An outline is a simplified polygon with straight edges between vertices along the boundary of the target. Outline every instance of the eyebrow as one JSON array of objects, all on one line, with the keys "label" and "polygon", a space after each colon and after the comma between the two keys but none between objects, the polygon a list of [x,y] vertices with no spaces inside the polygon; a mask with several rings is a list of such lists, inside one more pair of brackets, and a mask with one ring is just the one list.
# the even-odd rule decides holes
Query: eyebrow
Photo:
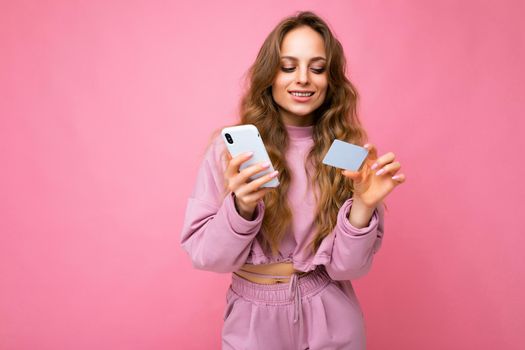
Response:
[{"label": "eyebrow", "polygon": [[[326,58],[325,58],[321,56],[316,56],[309,60],[312,61],[317,61],[322,60],[326,61]],[[299,60],[295,57],[291,56],[282,56],[281,59],[289,59],[295,61]]]}]

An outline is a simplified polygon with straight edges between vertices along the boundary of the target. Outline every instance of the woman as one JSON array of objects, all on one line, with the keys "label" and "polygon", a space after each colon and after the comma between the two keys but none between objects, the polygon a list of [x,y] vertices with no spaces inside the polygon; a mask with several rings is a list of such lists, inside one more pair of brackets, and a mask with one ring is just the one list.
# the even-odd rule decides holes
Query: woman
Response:
[{"label": "woman", "polygon": [[[248,75],[249,85],[240,105],[240,124],[256,124],[276,171],[250,182],[249,177],[267,168],[262,164],[255,164],[239,172],[239,168],[251,155],[229,156],[223,140],[216,134],[200,166],[196,183],[188,203],[181,241],[196,268],[218,272],[232,272],[232,282],[227,292],[222,339],[223,349],[364,349],[366,344],[364,317],[350,281],[366,274],[370,268],[375,254],[381,246],[384,230],[382,200],[397,186],[405,181],[405,175],[397,173],[401,167],[391,152],[378,157],[374,145],[365,144],[370,154],[359,172],[344,171],[321,163],[334,138],[362,146],[368,140],[356,113],[357,91],[345,75],[346,62],[342,47],[323,20],[311,12],[302,12],[280,22],[266,39]],[[259,187],[279,175],[280,185],[276,188]]]}]

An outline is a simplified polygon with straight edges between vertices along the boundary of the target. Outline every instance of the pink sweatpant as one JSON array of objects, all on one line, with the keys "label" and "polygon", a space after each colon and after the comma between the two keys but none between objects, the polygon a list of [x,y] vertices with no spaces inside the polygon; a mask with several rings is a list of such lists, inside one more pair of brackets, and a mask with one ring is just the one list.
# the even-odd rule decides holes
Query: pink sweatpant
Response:
[{"label": "pink sweatpant", "polygon": [[262,284],[252,282],[232,273],[232,281],[226,296],[227,303],[224,315],[224,323],[222,331],[222,349],[249,350],[263,349],[268,350],[330,350],[334,349],[361,350],[366,349],[366,339],[363,313],[350,281],[333,281],[322,265],[315,270],[303,276],[293,275],[288,283]]}]

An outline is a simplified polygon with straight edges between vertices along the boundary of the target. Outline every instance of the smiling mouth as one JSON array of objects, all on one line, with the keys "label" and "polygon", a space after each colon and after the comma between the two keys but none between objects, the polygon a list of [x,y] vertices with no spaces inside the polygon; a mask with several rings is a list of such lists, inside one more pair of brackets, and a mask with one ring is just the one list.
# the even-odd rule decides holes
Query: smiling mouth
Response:
[{"label": "smiling mouth", "polygon": [[309,97],[313,95],[314,95],[315,92],[306,92],[290,91],[289,93],[294,96],[301,97]]}]

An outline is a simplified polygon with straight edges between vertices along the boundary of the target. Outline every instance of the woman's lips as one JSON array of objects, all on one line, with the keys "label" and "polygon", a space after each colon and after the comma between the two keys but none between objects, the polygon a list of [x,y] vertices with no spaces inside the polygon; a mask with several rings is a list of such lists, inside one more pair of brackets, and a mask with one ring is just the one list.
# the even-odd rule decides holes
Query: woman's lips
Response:
[{"label": "woman's lips", "polygon": [[307,102],[315,95],[315,91],[311,96],[296,96],[291,93],[293,92],[289,92],[289,93],[294,101],[299,102]]}]

